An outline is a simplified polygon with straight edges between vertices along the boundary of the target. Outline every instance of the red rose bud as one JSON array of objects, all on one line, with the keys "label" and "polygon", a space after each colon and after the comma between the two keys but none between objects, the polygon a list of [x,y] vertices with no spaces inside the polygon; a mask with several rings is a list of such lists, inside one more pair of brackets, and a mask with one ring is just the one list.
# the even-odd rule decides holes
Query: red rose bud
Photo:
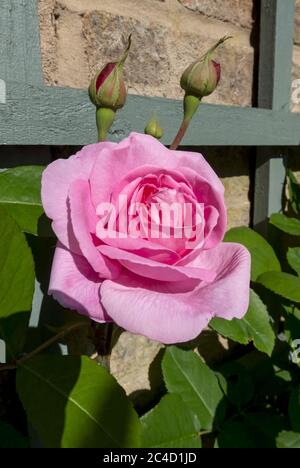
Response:
[{"label": "red rose bud", "polygon": [[212,60],[212,56],[218,46],[224,43],[230,37],[226,37],[222,38],[203,56],[198,60],[191,64],[184,72],[181,78],[181,87],[185,90],[187,95],[192,95],[200,99],[211,94],[216,88],[220,80],[221,74],[221,68],[220,64]]},{"label": "red rose bud", "polygon": [[152,117],[145,128],[144,133],[150,135],[159,140],[160,139],[161,139],[164,133],[163,129],[162,128],[159,124],[159,123],[155,117]]},{"label": "red rose bud", "polygon": [[128,55],[131,44],[131,34],[128,40],[128,44],[121,58],[116,62],[108,63],[100,72],[96,74],[89,87],[89,95],[92,102],[97,107],[96,114],[96,120],[98,131],[98,137],[99,141],[105,141],[107,133],[114,121],[116,111],[124,106],[126,100],[127,94],[126,86],[123,77],[123,72],[124,64]]},{"label": "red rose bud", "polygon": [[123,70],[125,61],[128,55],[131,44],[131,37],[129,35],[128,44],[121,58],[117,62],[109,63],[99,72],[95,76],[91,82],[89,89],[90,100],[98,107],[103,107],[115,111],[123,107],[125,103],[127,95],[126,86],[123,77]]}]

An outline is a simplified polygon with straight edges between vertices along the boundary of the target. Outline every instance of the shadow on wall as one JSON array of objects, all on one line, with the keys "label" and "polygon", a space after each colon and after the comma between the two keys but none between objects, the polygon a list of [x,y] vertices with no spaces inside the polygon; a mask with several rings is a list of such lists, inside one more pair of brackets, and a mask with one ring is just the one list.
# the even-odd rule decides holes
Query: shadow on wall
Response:
[{"label": "shadow on wall", "polygon": [[[251,169],[251,158],[254,162],[255,149],[251,147],[239,147],[235,146],[217,147],[204,147],[206,146],[192,147],[183,146],[179,148],[181,150],[201,153],[216,172],[219,177],[224,178],[228,177],[249,176]],[[59,158],[67,158],[81,149],[81,147],[75,146],[59,146],[51,148],[52,158],[53,160]]]},{"label": "shadow on wall", "polygon": [[201,153],[212,167],[220,178],[244,176],[249,176],[251,164],[251,157],[255,156],[255,149],[251,147],[238,147],[234,146],[220,147],[210,147],[201,146],[197,147],[185,147],[179,148],[183,150]]},{"label": "shadow on wall", "polygon": [[50,159],[49,147],[45,146],[18,146],[9,145],[7,146],[0,146],[0,168],[12,168],[17,166],[26,165],[44,165],[48,164],[51,160]]},{"label": "shadow on wall", "polygon": [[250,43],[254,50],[254,59],[253,74],[252,97],[252,107],[257,107],[258,101],[258,81],[259,59],[259,44],[260,22],[260,16],[261,0],[253,0],[253,5],[252,14],[253,24],[250,36]]}]

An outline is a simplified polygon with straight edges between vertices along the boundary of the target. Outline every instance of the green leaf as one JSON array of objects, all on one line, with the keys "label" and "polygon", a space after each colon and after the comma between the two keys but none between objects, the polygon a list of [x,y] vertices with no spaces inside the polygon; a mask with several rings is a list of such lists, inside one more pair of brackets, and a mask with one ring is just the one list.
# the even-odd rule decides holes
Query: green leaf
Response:
[{"label": "green leaf", "polygon": [[252,433],[251,429],[244,424],[240,422],[234,421],[229,421],[224,424],[221,431],[218,436],[218,448],[257,448],[257,443]]},{"label": "green leaf", "polygon": [[286,421],[282,417],[270,412],[263,412],[261,413],[250,413],[246,414],[243,422],[233,421],[229,421],[225,423],[218,437],[218,444],[220,448],[276,448],[276,439],[278,435],[286,426]]},{"label": "green leaf", "polygon": [[291,310],[287,312],[285,319],[284,330],[284,334],[289,345],[291,349],[289,358],[296,365],[300,366],[300,310],[296,308],[291,309]]},{"label": "green leaf", "polygon": [[33,258],[31,252],[24,235],[14,220],[4,210],[0,208],[0,309],[0,337],[5,341],[9,353],[9,357],[16,357],[16,354],[21,351],[25,340],[26,332],[31,310],[35,278]]},{"label": "green leaf", "polygon": [[287,173],[288,184],[289,194],[289,201],[291,206],[293,210],[296,214],[300,214],[300,185],[297,180],[295,176],[291,170],[288,170]]},{"label": "green leaf", "polygon": [[39,219],[43,213],[43,209],[40,196],[41,188],[41,176],[44,166],[22,166],[0,172],[0,206],[4,207],[9,214],[13,217],[20,227],[22,231],[37,235]]},{"label": "green leaf", "polygon": [[282,431],[277,438],[277,448],[300,448],[300,433],[291,432],[287,431]]},{"label": "green leaf", "polygon": [[0,448],[27,448],[29,445],[28,441],[26,438],[10,425],[4,422],[0,421]]},{"label": "green leaf", "polygon": [[142,441],[142,446],[146,448],[201,448],[201,442],[199,433],[200,429],[197,418],[193,417],[180,396],[175,394],[166,394],[161,400],[158,405],[141,418],[143,432]]},{"label": "green leaf", "polygon": [[284,430],[288,427],[288,421],[284,418],[274,413],[268,412],[263,412],[259,413],[249,413],[245,415],[244,421],[247,427],[252,430],[253,437],[255,437],[257,441],[257,445],[262,448],[276,448],[276,439],[279,433]]},{"label": "green leaf", "polygon": [[17,368],[17,390],[29,420],[39,435],[45,447],[78,448],[102,448],[135,447],[139,446],[141,425],[138,417],[124,391],[107,371],[92,360],[86,357],[47,355],[40,355],[24,362]]},{"label": "green leaf", "polygon": [[295,236],[299,236],[300,234],[300,220],[294,218],[290,218],[280,213],[276,213],[278,214],[273,214],[270,218],[270,223],[276,227],[278,229],[288,234]]},{"label": "green leaf", "polygon": [[257,278],[257,282],[276,294],[296,303],[300,303],[300,278],[294,276],[287,273],[279,272],[267,272]]},{"label": "green leaf", "polygon": [[296,432],[300,433],[300,385],[299,387],[293,390],[290,397],[289,406],[289,415],[292,427],[292,429]]},{"label": "green leaf", "polygon": [[163,359],[162,366],[164,378],[168,391],[179,395],[198,418],[202,429],[211,430],[217,416],[217,409],[223,397],[223,394],[220,388],[218,380],[213,371],[192,351],[188,351],[182,350],[174,346],[167,348]]},{"label": "green leaf", "polygon": [[289,264],[292,269],[296,272],[299,277],[300,275],[300,248],[298,247],[294,248],[290,248],[288,249],[287,258]]},{"label": "green leaf", "polygon": [[254,291],[250,290],[250,304],[247,313],[242,320],[234,319],[230,321],[224,319],[218,318],[213,319],[210,323],[210,327],[223,336],[237,342],[245,345],[253,341],[254,345],[258,350],[271,356],[275,343],[275,334],[271,325],[269,315],[265,305]]},{"label": "green leaf", "polygon": [[241,365],[236,362],[229,362],[222,366],[222,367],[217,375],[221,387],[224,393],[233,406],[235,406],[240,411],[253,398],[254,392],[254,383],[251,374]]},{"label": "green leaf", "polygon": [[238,227],[230,230],[226,233],[224,240],[226,242],[230,242],[239,243],[245,246],[249,251],[251,255],[251,280],[256,281],[257,277],[263,273],[269,271],[281,271],[280,264],[272,247],[263,237],[248,227]]}]

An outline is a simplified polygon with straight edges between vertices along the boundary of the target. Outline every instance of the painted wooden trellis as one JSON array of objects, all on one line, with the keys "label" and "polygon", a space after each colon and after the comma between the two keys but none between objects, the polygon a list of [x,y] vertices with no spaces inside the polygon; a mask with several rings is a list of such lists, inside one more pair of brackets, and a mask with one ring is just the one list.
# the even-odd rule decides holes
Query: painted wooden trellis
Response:
[{"label": "painted wooden trellis", "polygon": [[[280,210],[282,183],[284,176],[283,160],[287,146],[300,146],[300,114],[292,114],[289,109],[291,82],[293,27],[295,8],[295,0],[261,0],[261,23],[259,89],[259,108],[247,108],[213,105],[203,105],[202,114],[195,118],[184,141],[184,145],[193,146],[205,145],[218,146],[227,145],[265,147],[258,149],[255,194],[254,223],[259,228],[271,212]],[[0,155],[0,164],[4,167],[7,160],[1,162],[4,145],[14,145],[14,161],[18,164],[24,164],[24,145],[43,145],[44,152],[39,162],[47,163],[48,158],[47,145],[82,145],[97,141],[94,117],[94,108],[89,102],[86,90],[47,87],[43,85],[39,40],[39,26],[36,0],[7,0],[0,3],[0,144],[2,148]],[[182,113],[182,103],[178,101],[140,96],[129,96],[127,105],[119,114],[110,136],[112,140],[119,141],[132,130],[142,132],[146,109],[159,113],[161,122],[166,131],[163,142],[170,145],[174,129],[178,127]],[[22,151],[17,150],[22,144]]]}]

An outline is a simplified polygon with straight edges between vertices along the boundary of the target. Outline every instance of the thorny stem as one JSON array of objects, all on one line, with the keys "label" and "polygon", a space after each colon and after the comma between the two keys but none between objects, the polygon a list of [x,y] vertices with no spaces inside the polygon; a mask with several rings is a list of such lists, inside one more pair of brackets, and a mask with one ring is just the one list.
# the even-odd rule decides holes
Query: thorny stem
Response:
[{"label": "thorny stem", "polygon": [[32,351],[13,363],[13,364],[4,365],[0,365],[0,371],[5,371],[12,370],[16,369],[18,365],[19,365],[38,354],[42,351],[50,346],[56,342],[67,334],[76,329],[85,326],[89,325],[86,323],[79,322],[74,324],[68,328],[60,332],[43,343]]}]

